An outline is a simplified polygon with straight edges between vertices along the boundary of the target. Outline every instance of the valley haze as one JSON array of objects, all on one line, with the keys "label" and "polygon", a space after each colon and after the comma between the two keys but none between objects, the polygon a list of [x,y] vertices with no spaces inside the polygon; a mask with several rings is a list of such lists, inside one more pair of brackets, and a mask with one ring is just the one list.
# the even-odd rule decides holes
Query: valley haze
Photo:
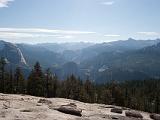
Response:
[{"label": "valley haze", "polygon": [[140,80],[152,78],[160,78],[159,69],[159,45],[160,39],[150,40],[135,40],[130,38],[127,40],[122,40],[111,42],[95,43],[97,44],[91,43],[80,42],[74,43],[43,43],[35,44],[13,43],[2,41],[0,42],[1,46],[0,54],[8,61],[8,69],[11,65],[14,69],[17,65],[22,67],[27,78],[29,72],[35,63],[36,63],[38,60],[44,69],[50,68],[53,73],[57,74],[60,79],[64,79],[68,76],[73,74],[78,77],[82,79],[86,79],[88,77],[93,80],[97,83],[104,83],[112,79],[117,80],[129,80],[140,79]]}]

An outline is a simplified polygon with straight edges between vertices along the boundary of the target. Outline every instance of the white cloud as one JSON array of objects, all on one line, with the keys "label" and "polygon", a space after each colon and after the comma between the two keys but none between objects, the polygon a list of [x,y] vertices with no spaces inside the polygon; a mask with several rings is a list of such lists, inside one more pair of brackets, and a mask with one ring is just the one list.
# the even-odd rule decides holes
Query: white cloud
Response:
[{"label": "white cloud", "polygon": [[49,29],[35,28],[0,28],[0,32],[14,32],[29,33],[41,33],[56,34],[95,34],[96,32],[81,31],[69,30],[65,30],[53,29]]},{"label": "white cloud", "polygon": [[65,30],[49,29],[33,28],[0,28],[0,38],[3,39],[13,39],[30,38],[45,38],[49,37],[63,39],[71,39],[75,37],[77,35],[81,35],[96,34],[96,32],[79,31],[69,30]]},{"label": "white cloud", "polygon": [[0,38],[6,39],[15,38],[19,38],[28,37],[32,37],[32,35],[31,34],[23,33],[16,33],[4,32],[0,32]]},{"label": "white cloud", "polygon": [[0,0],[0,8],[4,7],[8,7],[9,2],[15,1],[13,0]]},{"label": "white cloud", "polygon": [[71,39],[75,37],[70,35],[66,35],[64,36],[59,36],[56,38],[65,39]]},{"label": "white cloud", "polygon": [[160,35],[160,33],[156,32],[137,32],[137,34],[139,34],[149,36],[156,36]]},{"label": "white cloud", "polygon": [[26,40],[31,38],[31,40],[47,39],[50,40],[69,40],[72,39],[73,41],[75,37],[76,39],[74,40],[85,40],[86,38],[86,41],[89,40],[102,38],[107,37],[109,38],[108,39],[112,38],[116,38],[121,36],[117,34],[105,34],[105,35],[100,33],[89,31],[84,31],[70,30],[52,29],[34,28],[0,28],[0,39],[11,40],[22,40],[26,39]]},{"label": "white cloud", "polygon": [[108,34],[103,36],[107,37],[120,37],[120,35],[116,34]]},{"label": "white cloud", "polygon": [[112,1],[106,1],[108,2],[103,2],[100,4],[107,5],[112,5],[116,2]]},{"label": "white cloud", "polygon": [[54,34],[56,35],[46,34],[39,34],[25,33],[19,33],[5,32],[0,32],[0,38],[3,39],[15,39],[28,38],[38,38],[42,37],[40,38],[47,37],[54,37],[58,38],[59,37],[63,37],[63,35],[58,35]]}]

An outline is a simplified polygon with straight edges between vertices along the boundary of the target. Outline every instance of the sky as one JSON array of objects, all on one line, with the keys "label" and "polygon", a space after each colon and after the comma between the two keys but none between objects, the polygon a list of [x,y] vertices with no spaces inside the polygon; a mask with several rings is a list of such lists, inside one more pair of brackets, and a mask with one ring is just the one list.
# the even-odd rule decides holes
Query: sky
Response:
[{"label": "sky", "polygon": [[10,42],[23,43],[30,43],[32,44],[37,43],[41,43],[52,42],[50,43],[59,42],[93,42],[97,43],[104,42],[108,42],[118,40],[125,40],[129,38],[133,38],[139,40],[143,40],[160,38],[160,0],[0,0],[0,39],[5,40]]}]

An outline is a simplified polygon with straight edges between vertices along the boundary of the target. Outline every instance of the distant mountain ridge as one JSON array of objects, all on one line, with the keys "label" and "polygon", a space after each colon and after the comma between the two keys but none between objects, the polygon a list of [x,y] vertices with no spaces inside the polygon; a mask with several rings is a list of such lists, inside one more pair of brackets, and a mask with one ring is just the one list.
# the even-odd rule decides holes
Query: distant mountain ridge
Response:
[{"label": "distant mountain ridge", "polygon": [[36,45],[22,44],[15,44],[3,41],[0,41],[0,56],[5,58],[8,62],[9,66],[13,67],[20,66],[27,73],[31,70],[36,61],[39,61],[44,69],[50,68],[53,72],[57,74],[60,79],[65,79],[69,75],[74,74],[78,77],[85,79],[89,76],[90,78],[99,83],[103,83],[107,81],[112,79],[119,80],[145,79],[152,78],[160,78],[160,69],[159,71],[160,65],[160,39],[152,40],[135,40],[130,38],[130,39],[123,41],[118,41],[106,43],[94,44],[84,43],[80,43],[54,44],[40,44]]},{"label": "distant mountain ridge", "polygon": [[[81,67],[84,68],[89,69],[91,74],[92,79],[96,79],[95,80],[100,82],[113,79],[116,80],[126,80],[141,79],[160,78],[160,53],[160,43],[154,45],[146,47],[136,50],[128,51],[120,53],[114,52],[106,52],[102,53],[97,56],[93,58],[88,60],[81,63]],[[105,68],[102,69],[103,66],[105,66]]]},{"label": "distant mountain ridge", "polygon": [[25,58],[26,58],[27,63],[31,66],[33,66],[37,60],[38,61],[39,61],[43,67],[51,67],[55,65],[61,65],[65,63],[65,61],[63,57],[59,54],[49,50],[42,47],[37,46],[33,45],[21,44],[16,45],[20,48],[23,53]]},{"label": "distant mountain ridge", "polygon": [[94,43],[86,42],[88,43],[82,42],[76,42],[78,43],[74,42],[72,43],[45,43],[37,44],[36,46],[42,47],[54,52],[60,53],[65,51],[66,50],[70,50],[75,51],[83,49],[88,47],[94,45]]},{"label": "distant mountain ridge", "polygon": [[[152,40],[135,40],[131,38],[127,39],[129,40],[123,40],[111,42],[105,43],[94,44],[88,47],[86,47],[80,50],[74,51],[72,49],[72,54],[70,57],[68,54],[69,60],[71,60],[78,63],[82,62],[88,59],[90,59],[97,56],[98,55],[104,52],[108,52],[108,53],[112,52],[116,53],[120,53],[133,50],[137,50],[145,47],[154,45],[160,42],[160,39]],[[67,54],[61,54],[64,56]],[[71,54],[71,49],[70,52]]]}]

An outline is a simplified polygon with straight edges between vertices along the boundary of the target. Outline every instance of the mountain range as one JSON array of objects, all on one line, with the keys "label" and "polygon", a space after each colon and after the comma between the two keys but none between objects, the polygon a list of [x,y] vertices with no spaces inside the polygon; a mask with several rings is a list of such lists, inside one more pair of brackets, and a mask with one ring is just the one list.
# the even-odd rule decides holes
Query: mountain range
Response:
[{"label": "mountain range", "polygon": [[56,73],[60,79],[65,79],[69,75],[73,74],[82,79],[86,79],[88,77],[98,83],[102,83],[106,82],[110,80],[136,80],[134,79],[140,80],[154,78],[160,78],[160,39],[150,40],[135,40],[131,38],[127,40],[121,40],[112,42],[95,44],[96,43],[82,43],[84,42],[76,43],[44,43],[32,45],[28,44],[16,44],[7,42],[0,40],[0,56],[5,58],[7,62],[7,67],[8,69],[12,67],[14,70],[18,65],[22,68],[26,76],[32,68],[36,61],[39,61],[41,65],[44,69],[50,68],[52,72]]}]

